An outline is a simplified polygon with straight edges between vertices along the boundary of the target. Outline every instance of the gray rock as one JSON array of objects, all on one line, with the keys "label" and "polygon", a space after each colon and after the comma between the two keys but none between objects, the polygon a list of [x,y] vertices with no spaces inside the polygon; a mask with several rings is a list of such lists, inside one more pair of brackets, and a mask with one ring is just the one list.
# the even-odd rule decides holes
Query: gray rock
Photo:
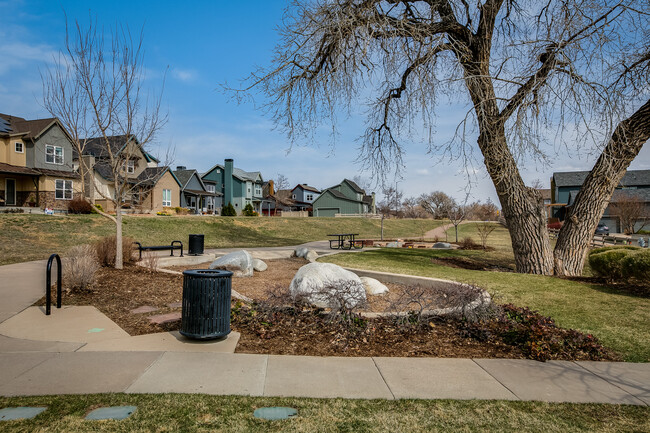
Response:
[{"label": "gray rock", "polygon": [[261,272],[265,271],[268,267],[266,263],[263,261],[259,259],[253,259],[253,267],[254,271]]},{"label": "gray rock", "polygon": [[360,279],[364,286],[367,295],[381,295],[389,292],[388,287],[379,281],[373,278],[367,277],[361,277]]},{"label": "gray rock", "polygon": [[436,242],[433,246],[432,248],[441,249],[449,249],[451,248],[451,244],[444,242]]},{"label": "gray rock", "polygon": [[357,275],[337,265],[326,263],[310,263],[300,268],[295,275],[290,285],[290,293],[293,298],[303,297],[310,303],[319,307],[328,308],[337,308],[342,305],[351,308],[366,300],[366,292],[363,284]]},{"label": "gray rock", "polygon": [[209,267],[209,269],[220,269],[233,271],[233,275],[236,277],[249,277],[253,275],[253,260],[251,254],[244,250],[232,252],[215,260]]},{"label": "gray rock", "polygon": [[304,247],[300,247],[295,249],[292,255],[292,257],[296,257],[303,258],[309,261],[310,262],[315,262],[318,257],[318,254],[314,250]]}]

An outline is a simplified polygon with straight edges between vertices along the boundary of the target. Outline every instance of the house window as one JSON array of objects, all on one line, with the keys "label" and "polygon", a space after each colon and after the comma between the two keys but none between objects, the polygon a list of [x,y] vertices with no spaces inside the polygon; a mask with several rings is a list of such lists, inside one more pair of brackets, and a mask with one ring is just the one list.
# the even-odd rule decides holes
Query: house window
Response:
[{"label": "house window", "polygon": [[55,199],[71,200],[73,197],[73,181],[69,180],[64,180],[57,179],[55,182]]},{"label": "house window", "polygon": [[292,194],[292,199],[296,199],[296,194]]},{"label": "house window", "polygon": [[135,162],[134,160],[131,160],[127,161],[127,172],[128,174],[132,174],[135,173]]},{"label": "house window", "polygon": [[15,142],[15,152],[18,153],[24,153],[24,149],[23,144],[22,142]]},{"label": "house window", "polygon": [[307,194],[306,196],[306,200],[308,201],[312,201],[313,199],[313,194]]},{"label": "house window", "polygon": [[171,190],[169,189],[163,189],[163,194],[162,205],[167,207],[171,207]]},{"label": "house window", "polygon": [[57,164],[62,165],[64,162],[64,157],[63,148],[59,146],[46,145],[46,163]]},{"label": "house window", "polygon": [[215,186],[210,184],[206,184],[206,188],[208,192],[215,192]]},{"label": "house window", "polygon": [[222,170],[218,169],[217,168],[216,173],[221,173],[221,171]]}]

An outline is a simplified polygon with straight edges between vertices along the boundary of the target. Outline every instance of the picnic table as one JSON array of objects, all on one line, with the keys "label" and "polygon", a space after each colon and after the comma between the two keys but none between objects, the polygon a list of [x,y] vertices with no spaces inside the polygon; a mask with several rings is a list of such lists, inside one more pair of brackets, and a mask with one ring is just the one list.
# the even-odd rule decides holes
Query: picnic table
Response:
[{"label": "picnic table", "polygon": [[326,236],[335,237],[338,239],[330,239],[330,249],[346,249],[359,248],[363,248],[363,241],[355,241],[355,237],[359,235],[358,233],[340,233],[338,234],[329,234]]}]

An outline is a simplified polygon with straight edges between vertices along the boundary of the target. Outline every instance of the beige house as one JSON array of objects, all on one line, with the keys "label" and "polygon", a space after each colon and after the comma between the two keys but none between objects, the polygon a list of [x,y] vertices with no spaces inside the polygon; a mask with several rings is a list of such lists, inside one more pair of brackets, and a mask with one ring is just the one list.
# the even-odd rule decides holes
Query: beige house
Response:
[{"label": "beige house", "polygon": [[72,141],[60,122],[54,118],[30,120],[10,115],[0,114],[0,206],[9,207],[34,207],[66,210],[71,199],[81,197],[81,187],[78,174],[73,165],[73,146]]},{"label": "beige house", "polygon": [[[119,136],[109,137],[110,151],[122,167],[117,174],[125,180],[121,201],[123,211],[130,213],[154,213],[163,211],[167,208],[179,207],[180,183],[168,166],[159,167],[157,159],[142,149],[135,137]],[[116,192],[114,180],[115,174],[110,163],[109,149],[104,138],[87,138],[82,157],[85,169],[86,195],[87,199],[93,203],[101,205],[104,210],[110,212],[115,211]]]}]

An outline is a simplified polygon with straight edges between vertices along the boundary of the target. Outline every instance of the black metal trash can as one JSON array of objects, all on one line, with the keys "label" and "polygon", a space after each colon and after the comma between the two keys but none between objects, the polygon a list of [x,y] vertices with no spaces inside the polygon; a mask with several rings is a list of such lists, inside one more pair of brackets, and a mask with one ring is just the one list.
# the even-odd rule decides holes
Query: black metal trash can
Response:
[{"label": "black metal trash can", "polygon": [[204,252],[204,234],[189,234],[189,240],[188,255],[202,255]]},{"label": "black metal trash can", "polygon": [[231,284],[232,272],[223,270],[209,270],[187,270],[183,272],[184,277],[183,286],[181,334],[189,338],[206,340],[226,337],[230,332],[231,296]]}]

